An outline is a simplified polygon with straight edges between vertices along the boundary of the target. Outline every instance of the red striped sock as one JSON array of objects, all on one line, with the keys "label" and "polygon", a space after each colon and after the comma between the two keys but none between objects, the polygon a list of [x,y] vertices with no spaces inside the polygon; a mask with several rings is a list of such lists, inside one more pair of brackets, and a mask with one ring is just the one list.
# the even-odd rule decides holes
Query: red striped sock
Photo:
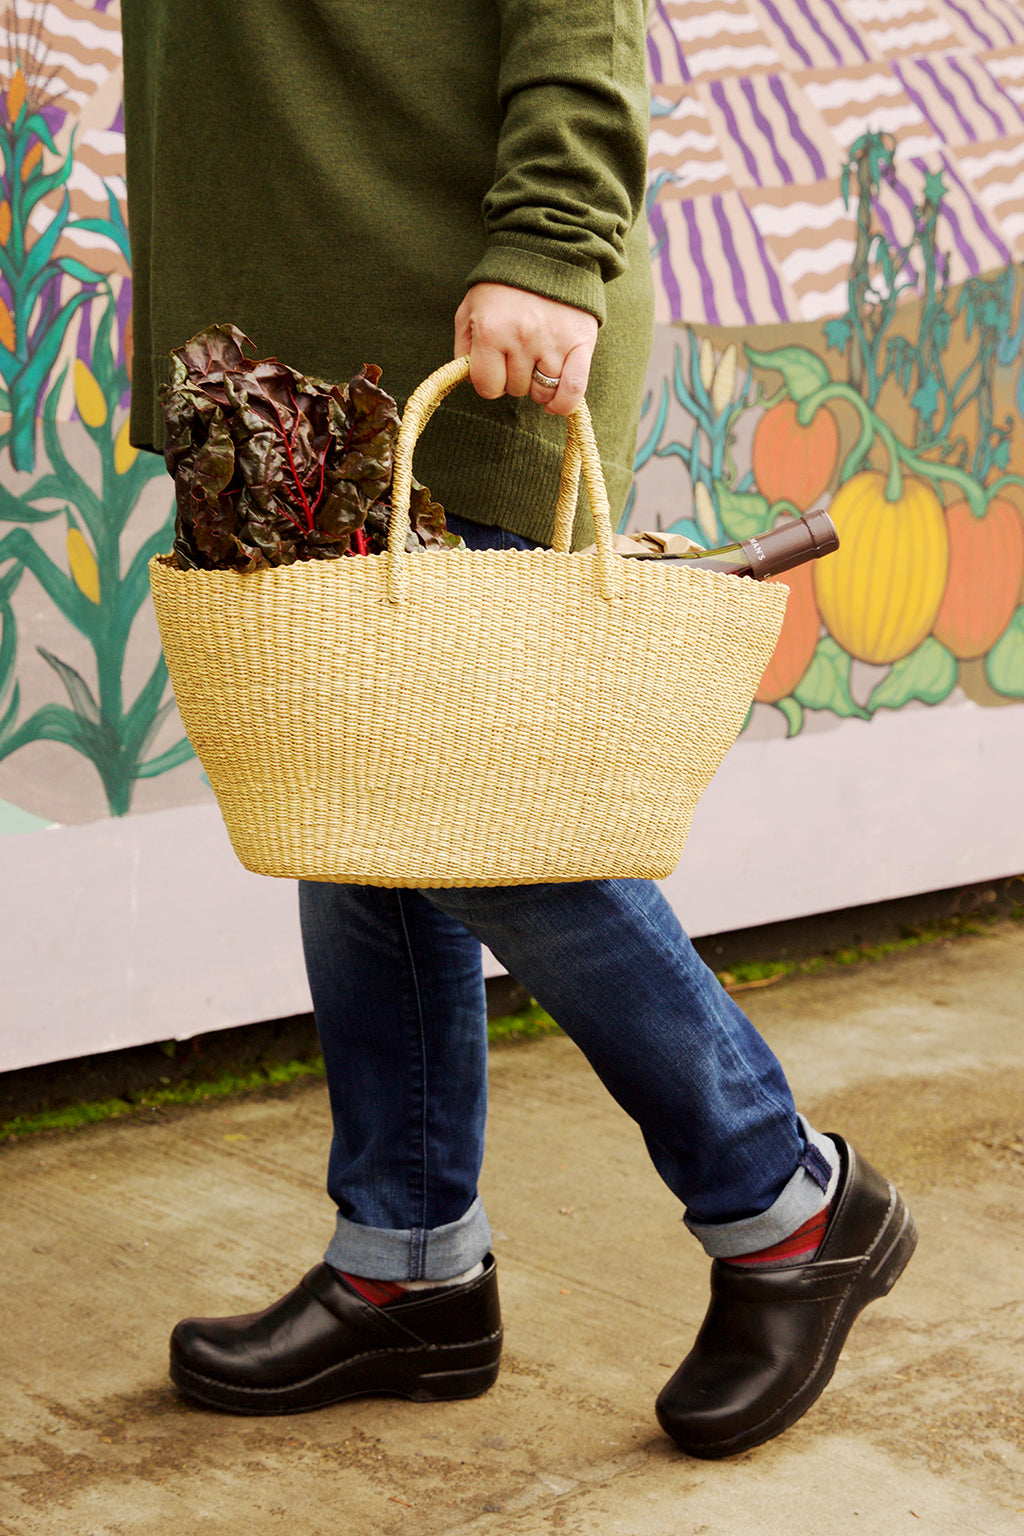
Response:
[{"label": "red striped sock", "polygon": [[371,1279],[339,1271],[351,1287],[376,1306],[382,1306],[404,1294],[405,1286],[398,1282]]},{"label": "red striped sock", "polygon": [[804,1263],[812,1259],[819,1247],[828,1222],[829,1207],[825,1207],[793,1233],[773,1246],[751,1253],[728,1258],[724,1262],[736,1265],[754,1267],[761,1265],[785,1266]]}]

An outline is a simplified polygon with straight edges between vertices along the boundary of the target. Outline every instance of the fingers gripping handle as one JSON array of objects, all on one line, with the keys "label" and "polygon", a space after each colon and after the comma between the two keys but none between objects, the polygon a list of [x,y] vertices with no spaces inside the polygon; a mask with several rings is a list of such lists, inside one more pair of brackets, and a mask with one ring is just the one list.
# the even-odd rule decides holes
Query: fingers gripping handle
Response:
[{"label": "fingers gripping handle", "polygon": [[[588,491],[597,542],[596,573],[603,597],[610,600],[621,591],[621,558],[613,550],[609,503],[589,410],[584,400],[567,420],[567,438],[555,515],[553,549],[566,554],[570,549],[581,468]],[[469,373],[469,357],[458,358],[442,366],[420,384],[406,404],[396,446],[388,543],[388,597],[393,604],[403,601],[407,586],[407,564],[411,556],[404,549],[410,528],[413,453],[418,439],[439,404]]]}]

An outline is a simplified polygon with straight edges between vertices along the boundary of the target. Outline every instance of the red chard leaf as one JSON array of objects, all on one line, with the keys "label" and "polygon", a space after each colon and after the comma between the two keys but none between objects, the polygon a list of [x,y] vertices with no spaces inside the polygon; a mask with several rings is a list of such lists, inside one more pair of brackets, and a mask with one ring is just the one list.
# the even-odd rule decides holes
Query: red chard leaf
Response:
[{"label": "red chard leaf", "polygon": [[[394,449],[400,423],[395,401],[379,385],[381,368],[369,363],[347,385],[337,386],[302,376],[275,358],[255,359],[252,341],[234,326],[215,324],[172,353],[170,379],[160,392],[166,427],[165,462],[175,481],[177,514],[174,555],[183,568],[252,570],[304,560],[337,558],[358,553],[378,553],[386,548]],[[446,532],[443,510],[417,484],[410,513],[409,548],[451,548],[460,542]]]}]

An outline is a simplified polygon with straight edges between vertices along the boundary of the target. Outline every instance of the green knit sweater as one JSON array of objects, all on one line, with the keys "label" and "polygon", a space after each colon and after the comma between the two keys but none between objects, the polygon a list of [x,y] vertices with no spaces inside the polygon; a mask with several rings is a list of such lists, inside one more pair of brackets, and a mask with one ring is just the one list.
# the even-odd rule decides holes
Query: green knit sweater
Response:
[{"label": "green knit sweater", "polygon": [[[341,383],[372,361],[401,407],[420,380],[452,355],[454,313],[472,282],[502,282],[583,308],[602,321],[588,394],[614,512],[628,493],[651,330],[651,282],[643,207],[648,113],[643,0],[313,0],[122,0],[129,211],[134,274],[132,441],[159,449],[163,424],[156,393],[171,349],[208,324],[233,322],[250,336],[258,350],[313,376]],[[549,539],[565,426],[526,400],[482,401],[466,383],[438,411],[418,447],[414,471],[448,510],[543,541]],[[576,544],[591,539],[585,519]]]}]

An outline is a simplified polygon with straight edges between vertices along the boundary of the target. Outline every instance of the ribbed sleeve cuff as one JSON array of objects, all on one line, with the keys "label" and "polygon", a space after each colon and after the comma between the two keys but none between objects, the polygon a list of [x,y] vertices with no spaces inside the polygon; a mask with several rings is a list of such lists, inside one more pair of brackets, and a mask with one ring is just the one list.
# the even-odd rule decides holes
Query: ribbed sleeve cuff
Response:
[{"label": "ribbed sleeve cuff", "polygon": [[538,248],[539,242],[527,236],[497,235],[492,237],[482,258],[467,278],[467,287],[480,282],[499,283],[536,293],[543,297],[567,304],[592,314],[601,325],[606,318],[605,285],[596,264],[566,261]]}]

